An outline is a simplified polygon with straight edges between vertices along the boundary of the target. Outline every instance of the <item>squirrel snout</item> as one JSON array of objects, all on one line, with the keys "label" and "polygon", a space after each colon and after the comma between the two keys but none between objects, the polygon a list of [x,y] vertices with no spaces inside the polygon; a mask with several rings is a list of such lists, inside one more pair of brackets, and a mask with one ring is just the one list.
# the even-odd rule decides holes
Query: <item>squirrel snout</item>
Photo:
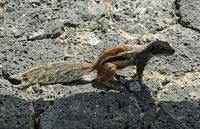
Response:
[{"label": "squirrel snout", "polygon": [[175,52],[176,51],[172,48],[170,52],[170,53],[172,56]]}]

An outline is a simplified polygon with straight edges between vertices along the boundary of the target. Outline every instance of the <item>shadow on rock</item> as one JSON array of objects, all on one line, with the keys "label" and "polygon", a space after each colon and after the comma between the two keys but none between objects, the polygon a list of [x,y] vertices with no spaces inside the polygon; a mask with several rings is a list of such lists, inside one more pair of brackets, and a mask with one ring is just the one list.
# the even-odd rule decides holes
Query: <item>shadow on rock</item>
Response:
[{"label": "shadow on rock", "polygon": [[31,103],[19,98],[8,95],[0,95],[0,129],[33,129],[34,127],[34,123],[33,116],[34,112],[31,108]]},{"label": "shadow on rock", "polygon": [[114,91],[119,91],[120,93],[124,92],[122,93],[131,93],[126,85],[119,81],[120,80],[110,81],[110,84],[107,86],[100,84],[97,80],[93,80],[92,83],[92,87],[103,90],[107,91],[116,90]]},{"label": "shadow on rock", "polygon": [[111,81],[110,85],[106,86],[105,86],[101,84],[95,79],[94,79],[90,81],[84,80],[78,80],[67,83],[62,83],[63,86],[81,86],[89,84],[92,84],[92,87],[99,89],[108,91],[113,90],[115,90],[121,92],[132,92],[129,90],[128,83],[131,83],[127,80],[126,84],[124,84],[118,80],[112,81]]},{"label": "shadow on rock", "polygon": [[22,99],[8,95],[0,95],[0,129],[29,129],[33,128],[38,129],[117,129],[170,129],[198,129],[200,124],[199,117],[200,119],[200,109],[199,100],[188,100],[176,102],[177,101],[163,101],[159,102],[159,106],[156,106],[155,103],[149,94],[148,90],[144,88],[141,92],[135,92],[132,94],[121,93],[109,91],[95,92],[89,92],[85,93],[75,94],[66,98],[59,98],[54,100],[48,101],[44,101],[42,98],[32,102],[32,103]]},{"label": "shadow on rock", "polygon": [[[158,107],[155,103],[149,94],[148,90],[144,88],[142,92],[138,92],[133,94],[127,94],[115,92],[108,91],[98,92],[92,92],[77,94],[70,96],[71,97],[57,99],[53,102],[48,107],[43,113],[39,115],[41,129],[64,129],[62,128],[71,129],[134,129],[158,129],[162,128],[167,129],[170,127],[172,129],[184,128],[191,129],[198,129],[199,125],[200,110],[199,101],[194,101],[168,102],[160,102]],[[44,101],[42,103],[50,103]],[[38,104],[38,101],[33,102]]]},{"label": "shadow on rock", "polygon": [[166,129],[199,129],[200,125],[200,100],[185,100],[187,101],[174,102],[168,101],[164,101],[160,102],[160,110],[154,122],[151,124],[150,129],[161,129],[159,128]]},{"label": "shadow on rock", "polygon": [[107,129],[116,129],[141,128],[140,111],[137,106],[135,100],[134,96],[127,96],[127,95],[115,92],[110,92],[104,91],[106,92],[100,92],[98,93],[92,92],[77,94],[71,96],[67,98],[56,99],[53,105],[48,108],[44,113],[40,115],[40,125],[42,129],[64,129],[62,128],[71,129],[98,129],[102,128]]}]

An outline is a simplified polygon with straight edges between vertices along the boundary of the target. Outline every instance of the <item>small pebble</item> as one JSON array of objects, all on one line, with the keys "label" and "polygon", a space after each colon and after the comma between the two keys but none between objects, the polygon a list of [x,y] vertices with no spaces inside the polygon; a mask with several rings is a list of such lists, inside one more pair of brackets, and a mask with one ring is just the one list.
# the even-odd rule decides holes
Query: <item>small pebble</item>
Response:
[{"label": "small pebble", "polygon": [[141,84],[140,86],[139,82],[135,81],[133,81],[129,83],[129,89],[132,91],[141,91]]}]

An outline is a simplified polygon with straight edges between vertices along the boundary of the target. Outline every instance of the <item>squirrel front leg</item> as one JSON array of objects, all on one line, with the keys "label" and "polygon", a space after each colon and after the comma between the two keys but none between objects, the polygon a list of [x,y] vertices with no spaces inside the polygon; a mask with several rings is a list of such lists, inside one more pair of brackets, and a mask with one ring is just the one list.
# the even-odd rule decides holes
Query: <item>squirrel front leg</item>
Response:
[{"label": "squirrel front leg", "polygon": [[108,86],[108,80],[109,82],[112,78],[113,79],[114,76],[117,69],[115,64],[111,63],[106,63],[104,64],[97,69],[97,80],[102,84],[106,86]]},{"label": "squirrel front leg", "polygon": [[143,72],[147,63],[149,59],[146,57],[141,56],[141,58],[140,56],[138,60],[137,58],[136,67],[136,78],[140,84],[143,84]]}]

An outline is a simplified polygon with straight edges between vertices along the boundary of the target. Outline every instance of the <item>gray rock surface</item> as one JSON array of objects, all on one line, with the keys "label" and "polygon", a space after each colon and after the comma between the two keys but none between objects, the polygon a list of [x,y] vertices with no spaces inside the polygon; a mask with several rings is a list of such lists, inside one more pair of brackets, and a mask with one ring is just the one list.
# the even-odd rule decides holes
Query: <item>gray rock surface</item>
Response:
[{"label": "gray rock surface", "polygon": [[113,1],[113,16],[114,22],[116,22],[120,27],[123,30],[130,33],[143,34],[150,33],[154,33],[157,31],[161,30],[170,26],[171,25],[176,23],[176,18],[174,15],[174,10],[172,9],[173,3],[174,0],[163,1],[161,0],[151,1],[153,0],[142,0],[144,1],[138,0],[133,1],[131,0],[115,0],[117,1]]},{"label": "gray rock surface", "polygon": [[157,129],[161,127],[165,129],[172,128],[177,128],[194,129],[198,129],[200,124],[199,118],[200,116],[200,111],[199,102],[200,104],[199,95],[199,91],[200,83],[196,84],[184,85],[181,86],[176,84],[171,84],[165,85],[168,87],[159,93],[160,101],[159,106],[160,104],[160,110],[159,115],[152,125],[150,129]]},{"label": "gray rock surface", "polygon": [[32,118],[34,114],[34,112],[30,110],[30,103],[17,97],[13,97],[9,95],[0,95],[0,103],[1,107],[0,112],[0,128],[3,129],[11,129],[15,128],[28,129],[33,129],[34,127],[34,122]]},{"label": "gray rock surface", "polygon": [[30,102],[27,96],[28,96],[27,94],[17,90],[15,88],[11,87],[10,83],[8,83],[8,81],[1,79],[0,80],[0,121],[0,128],[3,129],[19,129],[17,128],[26,129],[34,129],[34,119],[33,121],[34,112],[32,104],[32,102]]},{"label": "gray rock surface", "polygon": [[[61,128],[74,129],[98,129],[102,128],[113,129],[187,129],[199,129],[200,125],[199,117],[200,111],[200,97],[199,93],[200,85],[200,40],[199,9],[200,5],[198,0],[134,0],[86,0],[88,1],[76,0],[72,1],[66,0],[5,0],[0,2],[0,107],[0,129],[63,129]],[[93,79],[97,76],[95,72],[85,77],[86,81],[77,81],[65,85],[59,84],[52,85],[45,87],[37,84],[24,91],[19,90],[12,85],[8,80],[3,79],[3,72],[7,73],[14,76],[30,68],[50,62],[65,60],[71,63],[80,64],[97,60],[99,54],[104,48],[115,45],[124,44],[144,44],[157,39],[167,41],[174,47],[176,51],[174,55],[166,57],[156,57],[152,59],[146,68],[144,74],[144,80],[145,86],[138,91],[132,91],[128,90],[129,83],[136,84],[131,78],[135,73],[135,67],[129,67],[118,71],[118,75],[124,75],[126,80],[124,84],[119,81],[113,82],[114,86],[109,88],[103,87]]]},{"label": "gray rock surface", "polygon": [[57,41],[53,40],[46,39],[37,41],[20,41],[16,39],[12,39],[7,37],[3,38],[1,38],[0,42],[2,50],[1,50],[0,54],[2,66],[4,67],[5,72],[9,73],[10,74],[16,74],[21,72],[28,68],[50,62],[62,60],[64,59],[64,45],[59,44]]},{"label": "gray rock surface", "polygon": [[177,0],[177,5],[178,13],[180,16],[179,22],[184,26],[192,29],[196,31],[200,32],[200,20],[199,16],[200,10],[199,11],[200,5],[200,4],[199,0],[192,0],[194,1],[186,0]]},{"label": "gray rock surface", "polygon": [[141,128],[141,123],[139,115],[140,112],[138,108],[135,104],[135,99],[123,94],[115,92],[87,92],[80,94],[76,94],[67,98],[56,99],[53,106],[52,106],[42,115],[41,124],[41,129],[61,129],[64,127],[68,129],[76,129],[85,128],[89,129],[96,128],[104,128],[108,129],[123,128]]}]

